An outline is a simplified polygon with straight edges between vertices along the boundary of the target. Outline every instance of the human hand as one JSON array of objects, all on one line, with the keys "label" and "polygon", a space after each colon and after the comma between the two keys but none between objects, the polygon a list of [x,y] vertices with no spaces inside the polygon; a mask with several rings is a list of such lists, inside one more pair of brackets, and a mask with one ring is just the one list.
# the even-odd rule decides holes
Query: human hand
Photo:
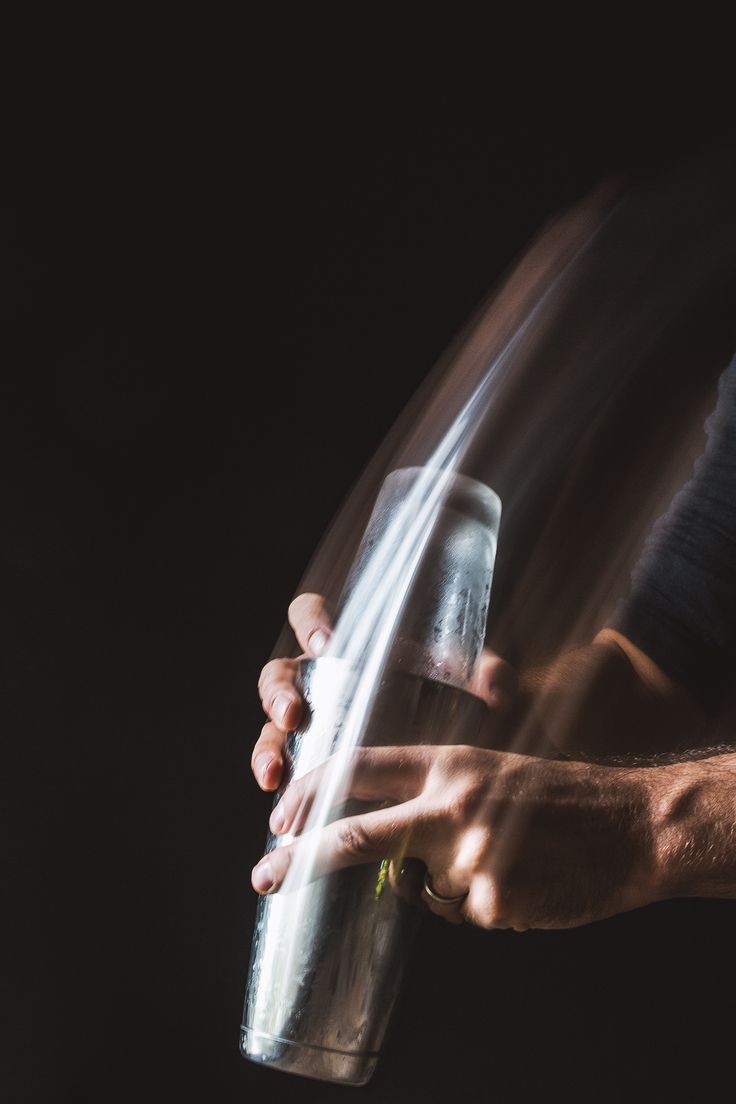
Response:
[{"label": "human hand", "polygon": [[[470,746],[358,748],[340,796],[375,802],[391,801],[391,806],[337,820],[267,854],[253,870],[253,888],[262,893],[277,891],[307,838],[310,854],[309,878],[318,877],[337,869],[392,857],[398,865],[410,857],[425,862],[435,891],[445,897],[465,896],[459,904],[443,905],[422,893],[427,908],[451,921],[467,921],[485,928],[569,928],[643,905],[661,896],[651,827],[656,768],[627,769],[574,762],[558,762]],[[289,786],[271,816],[271,831],[300,836],[329,762]]]},{"label": "human hand", "polygon": [[303,704],[298,685],[299,665],[303,659],[319,657],[327,648],[332,630],[331,618],[325,600],[319,595],[306,593],[298,596],[289,606],[288,619],[303,653],[296,658],[278,658],[267,663],[262,670],[258,682],[258,691],[263,708],[269,720],[264,726],[252,752],[251,767],[257,782],[264,791],[277,790],[282,778],[284,761],[284,742],[286,733],[297,727],[301,719]]},{"label": "human hand", "polygon": [[[303,659],[319,657],[327,648],[332,631],[332,621],[327,603],[320,595],[307,593],[297,597],[289,607],[289,622],[303,651],[297,659],[281,658],[270,661],[262,670],[258,684],[260,699],[268,719],[254,747],[251,762],[252,770],[261,788],[267,791],[275,791],[281,783],[283,772],[285,734],[298,726],[302,715],[302,700],[298,685],[299,664]],[[516,673],[510,665],[489,650],[484,650],[478,663],[473,682],[469,689],[483,700],[493,716],[500,719],[509,715],[516,695]]]}]

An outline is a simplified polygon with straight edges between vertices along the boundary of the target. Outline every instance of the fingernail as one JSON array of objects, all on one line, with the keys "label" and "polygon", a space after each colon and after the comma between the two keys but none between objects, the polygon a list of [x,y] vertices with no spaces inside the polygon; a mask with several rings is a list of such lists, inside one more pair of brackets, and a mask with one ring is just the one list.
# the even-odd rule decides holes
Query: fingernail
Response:
[{"label": "fingernail", "polygon": [[255,772],[261,783],[265,784],[268,769],[273,760],[274,756],[267,753],[258,757],[255,764]]},{"label": "fingernail", "polygon": [[289,695],[281,693],[276,696],[272,704],[271,711],[272,719],[279,725],[284,725],[286,714],[291,704],[292,700]]},{"label": "fingernail", "polygon": [[273,872],[270,862],[264,861],[257,865],[254,869],[252,875],[252,883],[257,892],[266,893],[273,887]]},{"label": "fingernail", "polygon": [[321,629],[316,629],[311,635],[308,642],[309,650],[314,656],[319,656],[326,650],[329,640],[327,634]]},{"label": "fingernail", "polygon": [[270,819],[270,829],[275,834],[281,834],[284,824],[284,814],[280,805],[273,810]]}]

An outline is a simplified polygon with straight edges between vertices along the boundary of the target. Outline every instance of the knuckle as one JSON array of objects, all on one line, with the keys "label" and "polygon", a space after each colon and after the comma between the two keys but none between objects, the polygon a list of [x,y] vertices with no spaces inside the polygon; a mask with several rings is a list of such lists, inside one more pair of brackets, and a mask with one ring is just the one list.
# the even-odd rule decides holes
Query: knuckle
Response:
[{"label": "knuckle", "polygon": [[273,676],[274,668],[281,662],[277,659],[269,661],[262,669],[258,681],[259,688],[270,681]]},{"label": "knuckle", "polygon": [[277,697],[282,693],[288,689],[288,685],[280,680],[272,683],[267,687],[263,697],[263,702],[267,711],[270,715]]},{"label": "knuckle", "polygon": [[339,826],[337,834],[338,848],[342,854],[354,857],[369,857],[372,852],[372,839],[370,834],[362,824],[356,822],[346,821]]},{"label": "knuckle", "polygon": [[463,778],[458,785],[453,787],[447,798],[447,811],[452,821],[462,825],[467,825],[476,819],[483,803],[483,788],[477,780],[472,778]]},{"label": "knuckle", "polygon": [[354,749],[352,753],[348,771],[347,783],[359,785],[364,778],[371,770],[375,763],[373,754],[374,749],[360,746]]},{"label": "knuckle", "polygon": [[352,755],[352,761],[358,766],[371,766],[380,762],[380,757],[384,749],[371,746],[359,745],[354,748]]},{"label": "knuckle", "polygon": [[496,879],[493,884],[493,888],[488,910],[491,925],[495,927],[511,927],[511,919],[517,911],[516,903],[512,895],[503,884]]},{"label": "knuckle", "polygon": [[301,620],[310,607],[317,599],[316,595],[308,593],[302,593],[294,598],[289,605],[288,610],[288,619],[293,628],[295,622]]},{"label": "knuckle", "polygon": [[300,802],[287,790],[275,808],[280,809],[283,825],[293,827],[300,811]]},{"label": "knuckle", "polygon": [[282,884],[292,864],[294,853],[294,845],[276,848],[271,854],[272,867],[277,885]]},{"label": "knuckle", "polygon": [[446,745],[432,749],[431,771],[435,778],[447,784],[448,780],[459,781],[471,780],[480,774],[480,765],[478,761],[478,749],[470,745]]},{"label": "knuckle", "polygon": [[429,793],[445,794],[452,783],[454,768],[452,754],[455,749],[442,746],[433,750],[428,765],[425,777],[425,790]]},{"label": "knuckle", "polygon": [[447,818],[453,825],[457,826],[465,824],[466,816],[465,799],[463,794],[458,791],[454,791],[447,796],[444,805],[444,811]]},{"label": "knuckle", "polygon": [[459,840],[455,856],[455,862],[463,872],[466,878],[470,879],[488,870],[491,847],[491,833],[485,825],[477,825],[463,832]]},{"label": "knuckle", "polygon": [[499,928],[505,928],[509,926],[508,920],[510,905],[497,881],[492,879],[476,877],[472,882],[467,907],[473,922],[478,926],[488,929]]},{"label": "knuckle", "polygon": [[266,687],[281,684],[291,685],[295,677],[294,661],[287,659],[273,659],[262,670],[258,682],[259,689],[263,692]]},{"label": "knuckle", "polygon": [[255,763],[255,759],[273,742],[273,726],[271,722],[266,722],[262,728],[261,732],[254,745],[251,758],[251,763]]}]

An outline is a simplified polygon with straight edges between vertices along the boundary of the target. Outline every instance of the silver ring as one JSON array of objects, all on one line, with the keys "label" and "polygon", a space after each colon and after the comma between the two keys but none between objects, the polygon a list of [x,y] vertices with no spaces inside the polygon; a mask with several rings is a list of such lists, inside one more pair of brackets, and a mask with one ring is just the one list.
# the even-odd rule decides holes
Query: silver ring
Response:
[{"label": "silver ring", "polygon": [[432,884],[428,869],[424,874],[423,885],[424,889],[428,896],[437,903],[444,905],[456,904],[462,901],[468,896],[467,892],[456,896],[446,897],[441,895],[436,892]]}]

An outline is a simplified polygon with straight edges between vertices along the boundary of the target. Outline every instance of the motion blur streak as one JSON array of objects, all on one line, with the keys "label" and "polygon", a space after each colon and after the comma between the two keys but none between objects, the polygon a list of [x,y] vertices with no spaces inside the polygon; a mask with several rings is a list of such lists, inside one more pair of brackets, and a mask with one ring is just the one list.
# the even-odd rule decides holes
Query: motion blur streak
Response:
[{"label": "motion blur streak", "polygon": [[[713,401],[715,383],[733,344],[732,300],[736,267],[735,162],[731,146],[719,146],[664,177],[629,188],[607,186],[545,229],[504,285],[479,310],[395,426],[333,524],[299,588],[324,593],[339,610],[329,654],[343,659],[351,672],[351,698],[326,780],[309,814],[305,839],[285,883],[285,890],[311,879],[317,859],[309,835],[330,820],[385,670],[401,611],[412,601],[412,589],[451,477],[458,470],[483,481],[500,495],[504,510],[489,631],[489,646],[516,665],[529,665],[589,639],[623,593],[643,537],[685,477],[701,446],[703,419]],[[409,464],[425,469],[345,593],[342,589],[382,479],[390,471]],[[530,729],[517,733],[516,749],[534,752]],[[274,654],[287,652],[283,636]]]}]

